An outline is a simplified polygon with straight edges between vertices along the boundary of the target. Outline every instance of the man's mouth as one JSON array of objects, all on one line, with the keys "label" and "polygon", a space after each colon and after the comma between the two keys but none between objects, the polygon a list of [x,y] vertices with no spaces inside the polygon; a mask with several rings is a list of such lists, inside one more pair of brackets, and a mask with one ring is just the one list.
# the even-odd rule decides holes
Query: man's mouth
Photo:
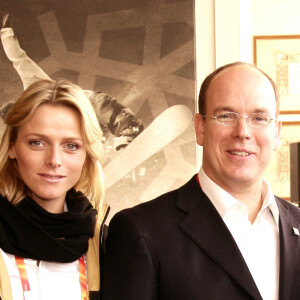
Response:
[{"label": "man's mouth", "polygon": [[249,156],[251,153],[243,151],[229,151],[230,154],[240,156],[246,157],[244,156]]}]

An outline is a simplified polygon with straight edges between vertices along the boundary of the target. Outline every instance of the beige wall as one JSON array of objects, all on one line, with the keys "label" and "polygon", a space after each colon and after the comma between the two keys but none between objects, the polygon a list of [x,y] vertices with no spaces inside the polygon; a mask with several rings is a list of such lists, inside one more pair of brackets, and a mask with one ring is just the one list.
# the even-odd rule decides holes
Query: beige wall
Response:
[{"label": "beige wall", "polygon": [[299,19],[300,4],[300,0],[199,0],[195,0],[196,22],[196,52],[198,89],[205,75],[215,68],[227,63],[240,60],[242,61],[253,62],[252,45],[252,39],[254,35],[279,35],[300,34],[300,17]]},{"label": "beige wall", "polygon": [[277,35],[296,34],[300,34],[300,22],[299,18],[300,4],[300,0],[251,0],[252,24],[252,35]]}]

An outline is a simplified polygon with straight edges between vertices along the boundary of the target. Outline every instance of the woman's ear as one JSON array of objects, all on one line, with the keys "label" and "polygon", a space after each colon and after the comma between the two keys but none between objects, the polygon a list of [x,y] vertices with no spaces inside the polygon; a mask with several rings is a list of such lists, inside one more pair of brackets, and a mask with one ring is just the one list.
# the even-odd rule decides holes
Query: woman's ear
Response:
[{"label": "woman's ear", "polygon": [[194,124],[195,128],[196,138],[197,143],[201,146],[203,146],[203,142],[205,131],[205,125],[203,117],[198,113],[197,113],[194,118]]},{"label": "woman's ear", "polygon": [[15,159],[16,158],[15,149],[14,151],[14,146],[12,145],[9,150],[8,153],[8,157],[11,159]]}]

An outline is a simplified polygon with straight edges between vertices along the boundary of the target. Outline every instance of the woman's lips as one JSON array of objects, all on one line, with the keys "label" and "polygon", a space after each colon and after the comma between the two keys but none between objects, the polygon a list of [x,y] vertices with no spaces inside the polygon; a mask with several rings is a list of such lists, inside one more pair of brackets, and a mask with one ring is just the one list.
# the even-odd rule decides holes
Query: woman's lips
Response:
[{"label": "woman's lips", "polygon": [[42,173],[37,174],[45,180],[45,181],[50,182],[52,183],[61,181],[61,180],[66,177],[62,175],[58,175],[43,173]]}]

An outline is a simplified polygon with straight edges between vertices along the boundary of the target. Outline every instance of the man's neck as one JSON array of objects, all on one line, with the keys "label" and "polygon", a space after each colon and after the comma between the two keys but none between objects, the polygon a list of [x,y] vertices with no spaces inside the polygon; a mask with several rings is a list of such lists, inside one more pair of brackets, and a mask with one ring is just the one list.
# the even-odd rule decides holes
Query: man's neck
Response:
[{"label": "man's neck", "polygon": [[249,221],[253,224],[258,214],[262,207],[265,196],[267,192],[267,189],[264,183],[262,181],[261,184],[248,185],[247,187],[240,186],[235,189],[234,190],[232,186],[228,187],[223,187],[227,192],[231,194],[234,198],[246,205],[248,209],[248,214]]},{"label": "man's neck", "polygon": [[211,178],[207,172],[203,169],[206,175],[217,185],[228,193],[237,200],[246,205],[248,209],[249,217],[249,221],[253,224],[263,204],[267,191],[267,187],[262,178],[260,180],[258,179],[252,182],[248,181],[247,182],[235,181],[227,182],[229,181],[218,181]]}]

